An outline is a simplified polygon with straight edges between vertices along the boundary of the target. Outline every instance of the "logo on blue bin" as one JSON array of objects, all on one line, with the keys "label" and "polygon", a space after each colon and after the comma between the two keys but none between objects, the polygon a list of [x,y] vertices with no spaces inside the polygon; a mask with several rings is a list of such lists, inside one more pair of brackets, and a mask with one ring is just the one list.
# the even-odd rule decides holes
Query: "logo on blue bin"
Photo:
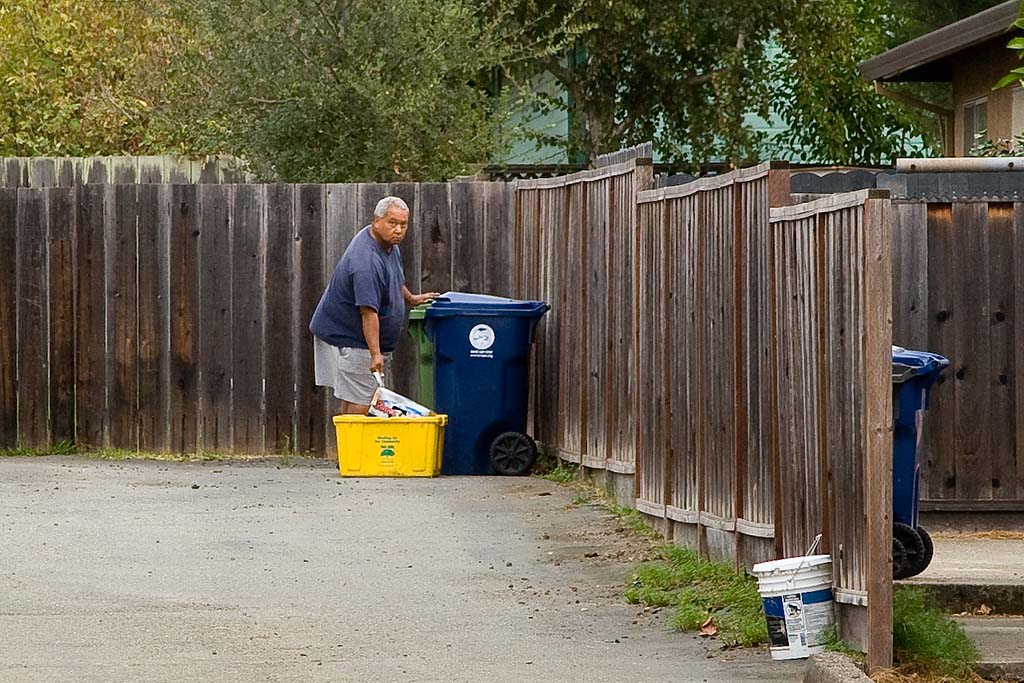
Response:
[{"label": "logo on blue bin", "polygon": [[493,328],[485,324],[475,326],[470,332],[469,340],[474,349],[481,350],[485,350],[489,349],[493,346],[495,339],[495,334]]}]

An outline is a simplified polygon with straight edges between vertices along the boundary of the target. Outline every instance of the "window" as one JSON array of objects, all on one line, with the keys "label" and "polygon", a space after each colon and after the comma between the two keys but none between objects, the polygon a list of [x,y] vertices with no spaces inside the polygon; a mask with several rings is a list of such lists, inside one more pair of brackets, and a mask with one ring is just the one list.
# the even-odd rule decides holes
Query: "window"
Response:
[{"label": "window", "polygon": [[987,98],[981,98],[963,104],[963,117],[964,125],[963,129],[964,139],[963,156],[971,156],[976,146],[981,140],[987,128]]},{"label": "window", "polygon": [[1017,86],[1012,90],[1012,125],[1011,136],[1015,139],[1024,133],[1024,87]]}]

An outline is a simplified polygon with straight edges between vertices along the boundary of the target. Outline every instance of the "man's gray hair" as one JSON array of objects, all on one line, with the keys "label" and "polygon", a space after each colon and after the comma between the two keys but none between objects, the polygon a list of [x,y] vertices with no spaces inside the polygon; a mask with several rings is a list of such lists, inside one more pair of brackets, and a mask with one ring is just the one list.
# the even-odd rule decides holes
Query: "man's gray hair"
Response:
[{"label": "man's gray hair", "polygon": [[403,210],[408,211],[408,206],[401,198],[394,196],[388,196],[383,198],[378,202],[374,211],[374,218],[383,218],[386,214],[389,208],[394,207]]}]

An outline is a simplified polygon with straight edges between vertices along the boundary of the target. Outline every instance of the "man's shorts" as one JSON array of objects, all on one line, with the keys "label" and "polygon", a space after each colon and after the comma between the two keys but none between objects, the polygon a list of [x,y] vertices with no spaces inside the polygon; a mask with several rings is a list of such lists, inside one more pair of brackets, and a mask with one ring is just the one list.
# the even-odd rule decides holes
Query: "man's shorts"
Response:
[{"label": "man's shorts", "polygon": [[[315,381],[318,386],[332,387],[336,398],[360,405],[369,405],[378,385],[370,370],[371,355],[367,349],[345,347],[339,348],[314,337],[314,351]],[[392,354],[385,354],[385,377],[388,370],[387,364]]]}]

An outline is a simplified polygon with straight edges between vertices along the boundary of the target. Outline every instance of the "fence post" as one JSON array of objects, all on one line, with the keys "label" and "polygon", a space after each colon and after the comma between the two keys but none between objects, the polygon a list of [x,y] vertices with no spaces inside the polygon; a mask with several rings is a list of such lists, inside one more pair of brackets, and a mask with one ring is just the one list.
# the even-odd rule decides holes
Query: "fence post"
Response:
[{"label": "fence post", "polygon": [[891,562],[892,452],[891,371],[892,315],[891,208],[888,190],[871,190],[865,202],[863,239],[864,243],[864,335],[863,339],[865,420],[865,491],[867,518],[867,580],[868,600],[867,666],[869,674],[892,664],[892,566]]}]

